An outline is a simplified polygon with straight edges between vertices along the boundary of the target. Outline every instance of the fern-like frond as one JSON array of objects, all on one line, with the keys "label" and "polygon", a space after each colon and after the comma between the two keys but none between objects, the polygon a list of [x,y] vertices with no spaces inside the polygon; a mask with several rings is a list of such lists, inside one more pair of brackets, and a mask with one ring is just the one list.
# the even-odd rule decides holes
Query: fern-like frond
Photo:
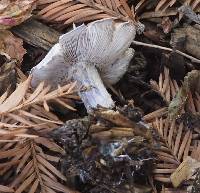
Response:
[{"label": "fern-like frond", "polygon": [[165,67],[163,73],[160,73],[158,84],[156,81],[151,80],[151,82],[152,88],[161,94],[162,97],[163,95],[164,100],[169,104],[170,101],[174,98],[176,94],[179,90],[179,87],[176,81],[171,79],[169,73],[169,69]]},{"label": "fern-like frond", "polygon": [[[43,193],[52,192],[63,192],[70,193],[74,192],[60,183],[59,180],[66,181],[66,179],[61,172],[56,169],[55,165],[59,162],[59,157],[55,154],[63,154],[65,151],[53,142],[46,138],[38,137],[32,139],[26,139],[20,142],[14,144],[8,148],[8,143],[1,149],[0,154],[1,165],[0,163],[0,171],[1,179],[3,179],[8,188],[15,191],[15,193],[28,192],[34,193],[35,192],[45,192]],[[11,169],[15,169],[15,174],[10,173]],[[12,182],[8,183],[9,182],[8,178],[12,178]],[[49,149],[46,151],[42,150],[45,148]]]},{"label": "fern-like frond", "polygon": [[0,190],[2,193],[7,192],[5,193],[10,193],[14,192],[14,189],[10,188],[6,186],[0,185]]},{"label": "fern-like frond", "polygon": [[38,14],[40,18],[45,20],[48,21],[61,22],[65,24],[66,25],[74,23],[78,23],[112,17],[116,17],[117,18],[125,21],[130,20],[134,20],[134,14],[129,7],[125,0],[77,0],[79,1],[71,0],[58,0],[52,1],[44,0],[40,0],[38,3],[38,8],[41,9]]},{"label": "fern-like frond", "polygon": [[[181,118],[182,115],[188,116],[187,112],[191,115],[196,116],[200,113],[200,99],[199,94],[194,92],[192,94],[188,88],[188,96],[186,92],[187,100],[181,107],[181,112],[179,117],[179,121],[174,119],[170,119],[169,115],[167,111],[168,106],[166,108],[160,109],[156,111],[144,116],[144,119],[156,130],[160,137],[160,142],[161,146],[160,149],[155,151],[158,157],[158,161],[155,168],[154,173],[154,179],[161,182],[167,183],[171,183],[170,176],[187,157],[190,156],[198,161],[199,159],[198,155],[200,151],[199,141],[197,136],[199,136],[198,125],[192,124],[190,122],[192,120],[185,121],[184,117]],[[160,74],[158,82],[154,81],[151,81],[152,88],[161,94],[166,102],[168,105],[180,90],[181,88],[175,81],[170,78],[169,74],[169,70],[165,67],[164,72]],[[196,73],[198,72],[193,72],[193,76]]]},{"label": "fern-like frond", "polygon": [[[182,86],[181,85],[179,86],[175,80],[171,79],[170,75],[169,74],[169,69],[165,67],[164,66],[164,71],[159,75],[159,79],[158,82],[157,82],[153,80],[150,81],[151,87],[161,95],[166,102],[167,106],[154,112],[148,114],[144,116],[144,119],[149,122],[154,119],[162,117],[162,116],[167,114],[167,110],[170,103],[176,96],[180,90]],[[188,95],[186,92],[185,95],[187,95],[187,96],[185,100],[187,101],[182,104],[184,105],[180,105],[180,114],[182,114],[189,111],[190,112],[194,114],[200,112],[200,96],[198,92],[191,93],[193,92],[188,91]]]},{"label": "fern-like frond", "polygon": [[175,80],[172,80],[169,74],[169,69],[165,67],[162,73],[160,73],[158,82],[151,80],[150,83],[151,87],[162,96],[167,105],[167,106],[160,109],[158,109],[158,110],[148,114],[143,117],[145,121],[150,122],[152,121],[150,120],[155,120],[155,118],[159,118],[165,115],[167,115],[168,110],[168,106],[171,101],[175,96],[179,90],[180,88]]},{"label": "fern-like frond", "polygon": [[0,98],[0,175],[1,183],[0,188],[0,192],[16,192],[14,193],[29,192],[31,193],[38,192],[48,193],[53,192],[74,192],[69,189],[60,183],[60,181],[66,181],[65,177],[55,167],[59,160],[60,159],[58,154],[64,154],[65,151],[48,138],[38,137],[38,133],[40,135],[46,134],[51,130],[59,126],[62,122],[52,111],[51,107],[47,104],[51,102],[57,103],[69,109],[76,110],[70,106],[69,102],[71,98],[76,98],[74,87],[75,87],[75,83],[68,84],[53,90],[42,82],[38,86],[34,91],[30,87],[31,77],[19,76],[25,80],[21,82],[13,93],[9,95],[6,91]]},{"label": "fern-like frond", "polygon": [[8,97],[7,98],[7,93],[3,94],[0,99],[0,115],[2,115],[31,106],[38,103],[43,103],[44,109],[48,109],[46,102],[52,100],[54,100],[60,97],[69,95],[73,94],[73,90],[75,86],[75,83],[69,84],[66,85],[62,87],[58,86],[58,89],[51,91],[51,90],[50,86],[44,86],[44,82],[41,82],[35,90],[29,92],[30,83],[31,77],[29,77],[26,81],[22,82],[12,94]]},{"label": "fern-like frond", "polygon": [[0,136],[4,135],[5,136],[12,136],[10,135],[19,136],[25,133],[32,128],[38,132],[42,132],[50,130],[56,127],[62,123],[56,115],[52,113],[51,108],[48,104],[50,102],[58,103],[63,106],[71,110],[76,110],[68,104],[71,98],[77,98],[74,93],[74,89],[75,83],[65,85],[54,90],[50,90],[50,86],[45,86],[43,82],[39,84],[37,88],[33,92],[30,87],[30,83],[31,77],[19,84],[15,91],[9,96],[5,92],[0,98],[0,128],[1,126]]},{"label": "fern-like frond", "polygon": [[176,0],[162,0],[158,1],[158,2],[155,8],[155,11],[165,11],[169,8],[170,8],[177,2],[178,2],[184,5],[188,5],[192,7],[191,8],[194,10],[199,8],[200,4],[199,0],[184,0],[180,1]]},{"label": "fern-like frond", "polygon": [[167,118],[168,119],[159,118],[161,119],[155,119],[157,120],[153,123],[153,127],[158,131],[161,141],[161,148],[154,152],[157,154],[158,158],[159,161],[157,162],[156,167],[154,171],[154,179],[162,182],[171,183],[170,176],[176,169],[180,164],[186,157],[191,155],[192,141],[193,136],[195,133],[190,129],[184,126],[183,123],[179,124],[176,124],[175,120],[171,121]]},{"label": "fern-like frond", "polygon": [[[200,12],[200,1],[198,0],[160,0],[152,3],[152,1],[144,0],[140,0],[138,4],[135,6],[136,12],[140,12],[140,16],[139,18],[143,19],[147,18],[156,17],[161,17],[175,15],[178,13],[178,9],[176,9],[182,6],[182,5],[189,6],[190,6],[192,10],[196,12]],[[147,11],[146,12],[145,7],[149,7],[148,6],[153,7],[149,10]]]}]

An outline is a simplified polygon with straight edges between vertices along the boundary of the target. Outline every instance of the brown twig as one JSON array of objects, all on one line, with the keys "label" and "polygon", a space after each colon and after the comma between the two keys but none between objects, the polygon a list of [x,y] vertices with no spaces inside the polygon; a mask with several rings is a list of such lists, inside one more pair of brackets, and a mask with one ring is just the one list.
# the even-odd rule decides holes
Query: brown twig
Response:
[{"label": "brown twig", "polygon": [[199,63],[200,65],[200,60],[183,52],[182,52],[179,50],[174,50],[174,49],[161,46],[152,44],[145,43],[133,40],[135,41],[131,42],[136,45],[144,46],[153,48],[160,49],[172,52],[174,51],[179,54],[189,59],[193,62]]}]

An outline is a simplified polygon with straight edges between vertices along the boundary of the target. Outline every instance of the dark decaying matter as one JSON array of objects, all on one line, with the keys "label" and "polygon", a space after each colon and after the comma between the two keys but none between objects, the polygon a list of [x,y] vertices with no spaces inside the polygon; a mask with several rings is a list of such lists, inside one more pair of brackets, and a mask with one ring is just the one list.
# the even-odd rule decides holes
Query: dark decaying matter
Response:
[{"label": "dark decaying matter", "polygon": [[154,144],[154,135],[148,127],[141,120],[138,120],[138,109],[132,107],[132,112],[135,111],[135,119],[132,115],[132,120],[127,118],[127,112],[131,111],[129,104],[126,108],[122,108],[122,112],[104,109],[99,110],[92,116],[68,121],[61,127],[53,131],[51,135],[57,142],[62,144],[67,152],[62,162],[63,171],[67,177],[71,186],[78,187],[80,188],[81,192],[103,192],[107,193],[114,192],[148,192],[152,189],[147,186],[139,187],[139,183],[147,184],[148,178],[152,172],[155,156],[152,152],[152,148],[156,148],[156,144]]}]

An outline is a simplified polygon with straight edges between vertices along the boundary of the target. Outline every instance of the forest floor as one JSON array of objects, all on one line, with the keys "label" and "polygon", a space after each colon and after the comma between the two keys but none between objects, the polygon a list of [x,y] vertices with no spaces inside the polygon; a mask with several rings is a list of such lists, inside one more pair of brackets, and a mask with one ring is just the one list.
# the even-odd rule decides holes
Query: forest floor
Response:
[{"label": "forest floor", "polygon": [[[0,165],[0,193],[7,192],[52,193],[56,192],[77,193],[146,193],[150,192],[159,193],[200,193],[200,29],[200,1],[196,0],[185,1],[157,0],[153,1],[97,0],[93,1],[87,0],[68,1],[56,0],[23,0],[19,1],[1,0],[0,5]],[[120,22],[132,21],[138,30],[135,38],[129,45],[135,52],[123,77],[115,85],[105,84],[115,104],[115,108],[106,108],[99,106],[93,109],[92,113],[88,113],[84,103],[74,81],[53,88],[41,82],[36,88],[31,88],[31,69],[42,61],[52,47],[58,42],[59,36],[72,30],[73,23],[77,25],[111,17],[117,17]],[[49,77],[53,80],[57,77]]]}]

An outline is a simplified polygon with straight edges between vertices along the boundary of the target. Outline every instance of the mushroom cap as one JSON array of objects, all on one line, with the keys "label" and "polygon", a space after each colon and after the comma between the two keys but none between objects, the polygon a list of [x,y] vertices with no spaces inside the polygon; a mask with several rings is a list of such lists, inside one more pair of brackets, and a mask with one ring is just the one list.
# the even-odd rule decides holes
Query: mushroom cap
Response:
[{"label": "mushroom cap", "polygon": [[86,26],[84,24],[67,33],[63,35],[59,38],[59,43],[63,49],[63,52],[65,56],[65,60],[70,63],[86,62],[87,63],[93,64],[100,69],[108,65],[113,64],[117,60],[123,56],[125,52],[129,47],[135,37],[136,31],[135,26],[130,22],[118,22],[113,18],[98,20],[94,22],[90,23]]},{"label": "mushroom cap", "polygon": [[130,48],[128,48],[121,57],[122,58],[117,59],[114,63],[106,66],[102,66],[104,67],[98,71],[100,71],[100,75],[102,79],[104,82],[109,84],[112,85],[116,83],[120,80],[127,70],[129,65],[130,60],[133,58],[134,54],[134,49]]},{"label": "mushroom cap", "polygon": [[38,65],[32,68],[31,73],[32,74],[31,85],[33,87],[37,87],[38,84],[43,81],[47,84],[52,86],[52,88],[55,87],[57,87],[58,83],[62,85],[66,83],[71,79],[69,71],[71,70],[70,66],[66,65],[66,63],[64,59],[64,55],[63,54],[62,49],[58,43],[54,45],[45,57]]}]

